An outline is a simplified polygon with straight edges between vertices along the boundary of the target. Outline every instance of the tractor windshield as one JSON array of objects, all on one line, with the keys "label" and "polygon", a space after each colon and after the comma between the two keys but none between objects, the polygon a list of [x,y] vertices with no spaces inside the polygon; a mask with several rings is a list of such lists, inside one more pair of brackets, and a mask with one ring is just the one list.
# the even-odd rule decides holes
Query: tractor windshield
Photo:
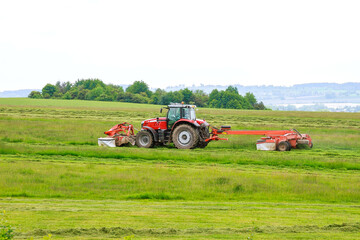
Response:
[{"label": "tractor windshield", "polygon": [[167,119],[168,117],[168,128],[171,128],[176,121],[180,120],[181,116],[180,115],[180,108],[170,108],[168,112]]},{"label": "tractor windshield", "polygon": [[182,114],[184,119],[195,120],[196,120],[195,109],[193,108],[182,108],[183,112],[183,114]]},{"label": "tractor windshield", "polygon": [[196,120],[195,110],[194,108],[184,107],[170,107],[167,116],[167,121],[168,129],[171,129],[175,122],[176,122],[181,119]]}]

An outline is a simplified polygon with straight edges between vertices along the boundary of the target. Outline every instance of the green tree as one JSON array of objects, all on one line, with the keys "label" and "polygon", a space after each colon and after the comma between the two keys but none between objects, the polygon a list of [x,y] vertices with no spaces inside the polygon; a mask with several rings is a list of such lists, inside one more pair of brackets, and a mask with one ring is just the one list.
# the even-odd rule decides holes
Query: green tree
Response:
[{"label": "green tree", "polygon": [[259,110],[267,110],[267,109],[263,103],[262,101],[259,103],[255,103],[254,108],[254,109]]},{"label": "green tree", "polygon": [[103,88],[99,86],[95,88],[88,92],[85,97],[86,100],[97,100],[98,97],[104,93],[104,88]]},{"label": "green tree", "polygon": [[219,91],[218,96],[216,108],[225,108],[224,101],[224,95],[225,91]]},{"label": "green tree", "polygon": [[51,98],[56,91],[56,87],[55,86],[51,84],[47,84],[42,90],[42,94],[44,98]]},{"label": "green tree", "polygon": [[170,104],[172,101],[173,103],[174,95],[172,91],[171,91],[169,92],[168,92],[161,96],[161,104],[166,105]]},{"label": "green tree", "polygon": [[83,79],[81,80],[77,80],[74,85],[76,87],[85,89],[92,90],[98,87],[100,87],[105,88],[106,86],[107,85],[100,80],[98,79]]},{"label": "green tree", "polygon": [[112,100],[106,100],[109,101],[114,101],[116,100],[118,95],[122,92],[123,93],[124,91],[122,87],[120,86],[118,86],[110,84],[108,85],[106,85],[105,92],[105,93],[107,96],[106,98]]},{"label": "green tree", "polygon": [[228,86],[228,87],[225,91],[237,94],[238,96],[239,92],[238,94],[238,89],[236,87]]},{"label": "green tree", "polygon": [[123,102],[125,101],[125,93],[123,92],[119,92],[117,96],[116,97],[117,102],[118,101]]},{"label": "green tree", "polygon": [[185,103],[189,103],[193,101],[194,101],[194,99],[193,92],[187,88],[181,90],[180,91],[183,96],[183,100]]},{"label": "green tree", "polygon": [[75,96],[77,99],[84,100],[86,99],[86,95],[91,91],[87,89],[80,89],[82,90],[78,90],[76,96]]},{"label": "green tree", "polygon": [[229,91],[225,90],[227,91],[222,91],[221,94],[222,98],[221,96],[221,107],[224,108],[230,108],[228,104],[231,100],[233,100],[239,102],[239,94],[235,93],[237,92],[231,91]]},{"label": "green tree", "polygon": [[141,80],[142,81],[136,81],[126,89],[126,93],[127,92],[135,94],[139,94],[143,92],[147,94],[148,97],[151,97],[151,91],[150,91],[148,86],[145,82]]},{"label": "green tree", "polygon": [[252,106],[254,106],[257,102],[257,101],[253,93],[247,92],[245,96],[245,100],[246,98],[247,100],[251,105]]},{"label": "green tree", "polygon": [[171,101],[171,102],[176,103],[181,103],[184,98],[184,97],[181,91],[174,91],[173,94]]},{"label": "green tree", "polygon": [[52,98],[62,98],[63,94],[62,92],[57,91],[53,94]]},{"label": "green tree", "polygon": [[230,101],[226,103],[226,108],[231,109],[241,109],[242,107],[239,102],[240,101],[238,101],[235,99],[231,99]]},{"label": "green tree", "polygon": [[68,99],[68,100],[72,99],[72,97],[70,93],[71,92],[67,92],[61,97],[64,99]]},{"label": "green tree", "polygon": [[77,87],[73,87],[66,93],[69,93],[71,95],[71,99],[77,99],[79,92],[79,88]]},{"label": "green tree", "polygon": [[98,97],[97,96],[96,100],[103,101],[112,101],[114,100],[112,95],[106,94],[107,93],[103,93]]},{"label": "green tree", "polygon": [[164,104],[161,102],[162,96],[164,96],[166,93],[167,92],[159,88],[152,94],[151,99],[151,103],[154,104]]},{"label": "green tree", "polygon": [[122,101],[127,102],[132,102],[133,96],[134,94],[129,92],[125,92],[124,95],[124,100]]},{"label": "green tree", "polygon": [[69,82],[62,82],[58,81],[55,85],[48,84],[42,89],[42,93],[34,91],[29,94],[28,98],[52,98],[75,99],[86,100],[109,101],[114,101],[157,104],[168,105],[166,104],[184,102],[188,104],[195,104],[199,107],[223,108],[244,109],[267,109],[262,102],[258,103],[253,93],[248,92],[245,96],[240,95],[237,88],[229,85],[226,90],[221,91],[214,89],[209,95],[201,90],[192,91],[187,88],[176,91],[167,92],[159,88],[154,92],[150,91],[148,85],[143,81],[136,81],[127,88],[125,92],[121,86],[110,84],[106,84],[98,79],[83,79],[81,80],[77,80],[73,85]]},{"label": "green tree", "polygon": [[241,109],[253,109],[252,105],[251,105],[245,97],[239,94],[238,97],[238,101],[241,106]]},{"label": "green tree", "polygon": [[61,93],[64,94],[70,90],[72,86],[73,85],[69,82],[66,82],[60,83],[60,81],[58,81],[55,86],[56,87],[56,91]]},{"label": "green tree", "polygon": [[32,91],[28,96],[29,98],[40,99],[42,98],[42,96],[40,92],[38,91]]},{"label": "green tree", "polygon": [[132,94],[131,98],[131,102],[136,103],[148,103],[150,99],[147,97],[146,93],[141,93],[139,94]]},{"label": "green tree", "polygon": [[209,102],[209,97],[204,91],[200,90],[196,90],[193,94],[194,94],[194,100],[195,104],[199,107],[203,107],[207,106],[208,100]]},{"label": "green tree", "polygon": [[219,105],[219,101],[217,99],[213,99],[210,103],[209,101],[209,107],[212,108],[220,108]]},{"label": "green tree", "polygon": [[212,101],[213,103],[213,100],[218,100],[219,98],[219,91],[217,89],[213,89],[209,96],[209,106]]}]

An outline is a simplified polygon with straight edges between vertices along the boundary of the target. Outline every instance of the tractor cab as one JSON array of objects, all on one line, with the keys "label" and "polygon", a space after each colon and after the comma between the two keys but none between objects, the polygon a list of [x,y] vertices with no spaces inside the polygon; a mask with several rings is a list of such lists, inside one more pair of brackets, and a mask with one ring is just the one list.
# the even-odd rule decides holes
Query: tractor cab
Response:
[{"label": "tractor cab", "polygon": [[167,123],[167,128],[171,130],[175,122],[179,121],[181,119],[186,119],[192,121],[196,121],[195,107],[197,106],[193,105],[175,104],[174,104],[170,105],[168,105],[167,110],[168,108],[167,119],[166,117]]}]

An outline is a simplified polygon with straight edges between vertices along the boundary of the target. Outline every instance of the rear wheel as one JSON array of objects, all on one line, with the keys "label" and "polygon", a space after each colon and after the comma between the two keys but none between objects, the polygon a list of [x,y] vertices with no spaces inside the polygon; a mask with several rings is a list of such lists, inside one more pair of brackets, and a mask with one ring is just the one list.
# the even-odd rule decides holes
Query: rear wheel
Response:
[{"label": "rear wheel", "polygon": [[172,139],[177,149],[190,149],[195,148],[198,144],[199,140],[199,136],[194,128],[189,125],[185,124],[178,126],[174,131]]},{"label": "rear wheel", "polygon": [[291,146],[290,145],[287,141],[283,141],[279,143],[277,147],[277,150],[280,151],[289,151]]},{"label": "rear wheel", "polygon": [[153,137],[151,133],[145,130],[141,130],[143,131],[138,132],[136,136],[136,140],[135,142],[138,147],[149,148],[153,147],[154,142]]}]

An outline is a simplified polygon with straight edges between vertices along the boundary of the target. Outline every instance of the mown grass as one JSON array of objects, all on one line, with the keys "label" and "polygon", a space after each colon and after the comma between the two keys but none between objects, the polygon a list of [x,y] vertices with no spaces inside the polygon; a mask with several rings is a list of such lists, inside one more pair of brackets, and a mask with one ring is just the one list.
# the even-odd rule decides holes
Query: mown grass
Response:
[{"label": "mown grass", "polygon": [[205,119],[212,125],[232,125],[233,129],[285,129],[296,128],[301,132],[310,134],[314,142],[314,149],[294,149],[289,152],[263,152],[255,150],[255,143],[259,136],[229,136],[229,141],[211,142],[206,149],[178,150],[172,146],[147,149],[124,147],[114,149],[97,147],[97,138],[114,125],[126,121],[133,123],[138,129],[142,120],[160,115],[159,111],[160,106],[124,103],[33,99],[0,99],[0,209],[7,209],[12,224],[17,226],[17,237],[26,239],[30,236],[41,237],[51,232],[55,238],[92,239],[117,238],[134,234],[136,239],[246,239],[254,233],[254,239],[354,239],[359,232],[360,168],[360,113],[294,112],[262,111],[243,111],[220,109],[199,109],[197,116]]},{"label": "mown grass", "polygon": [[327,204],[280,203],[262,202],[225,202],[203,201],[160,201],[138,200],[126,201],[104,200],[68,200],[46,199],[13,199],[0,200],[0,207],[8,209],[8,213],[18,224],[18,238],[32,236],[40,237],[50,233],[55,237],[63,238],[76,237],[80,239],[91,238],[118,238],[134,234],[135,239],[159,239],[163,238],[194,239],[225,239],[221,236],[231,239],[245,239],[252,234],[255,239],[313,239],[320,236],[335,238],[340,236],[344,239],[354,239],[359,230],[358,216],[360,212],[358,206],[343,204],[339,205]]},{"label": "mown grass", "polygon": [[249,165],[270,166],[283,168],[286,167],[308,169],[327,169],[350,170],[360,170],[359,162],[360,158],[358,151],[337,150],[325,151],[309,149],[299,149],[288,152],[261,152],[253,150],[245,149],[224,148],[219,151],[220,147],[208,148],[205,152],[203,149],[191,150],[178,150],[171,146],[167,147],[160,147],[152,149],[143,149],[135,147],[124,147],[111,149],[97,146],[75,146],[69,145],[59,146],[36,144],[2,143],[0,150],[0,154],[17,154],[50,156],[64,156],[85,157],[90,163],[94,159],[108,159],[107,161],[114,159],[118,161],[125,161],[132,160],[140,162],[156,162],[191,163],[214,164],[241,165]]},{"label": "mown grass", "polygon": [[36,156],[20,159],[16,157],[7,156],[6,160],[0,161],[0,175],[4,178],[0,183],[0,197],[27,197],[89,199],[140,199],[181,200],[203,200],[210,199],[219,201],[230,200],[277,201],[307,201],[330,202],[356,202],[360,197],[360,177],[357,172],[348,172],[336,173],[336,177],[330,172],[326,174],[316,171],[292,170],[250,166],[245,167],[214,165],[206,165],[168,164],[163,162],[153,163],[143,163],[135,162],[131,163],[115,162],[104,164],[88,162],[86,158],[69,163],[61,159],[57,161],[52,158],[42,158],[37,162]]}]

